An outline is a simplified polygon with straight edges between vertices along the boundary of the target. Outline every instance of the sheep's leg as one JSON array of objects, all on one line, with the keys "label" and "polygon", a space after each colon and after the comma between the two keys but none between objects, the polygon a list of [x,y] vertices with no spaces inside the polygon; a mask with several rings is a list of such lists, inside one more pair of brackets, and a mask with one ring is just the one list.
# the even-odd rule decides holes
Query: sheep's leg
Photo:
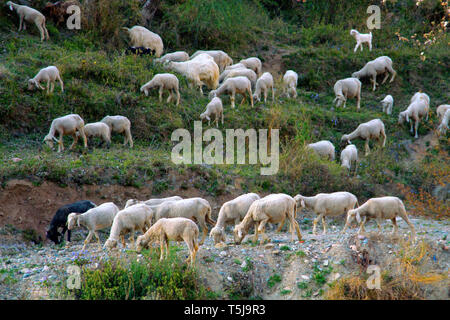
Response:
[{"label": "sheep's leg", "polygon": [[360,94],[360,92],[358,92],[356,97],[357,101],[357,111],[361,110],[360,109],[360,97],[361,99]]},{"label": "sheep's leg", "polygon": [[235,92],[233,91],[230,98],[231,102],[231,107],[234,108],[235,108]]},{"label": "sheep's leg", "polygon": [[64,151],[63,138],[63,134],[64,133],[60,132],[60,137],[58,141],[58,152]]},{"label": "sheep's leg", "polygon": [[325,216],[322,216],[323,231],[323,234],[326,234],[327,229],[326,227]]},{"label": "sheep's leg", "polygon": [[379,231],[380,234],[382,234],[382,232],[381,221],[378,219],[376,219],[376,221]]},{"label": "sheep's leg", "polygon": [[372,43],[370,42],[368,42],[369,47],[369,51],[373,50],[372,49]]},{"label": "sheep's leg", "polygon": [[256,222],[255,220],[255,227],[254,225],[255,232],[254,239],[253,237],[253,242],[256,243],[258,239],[259,230],[259,226],[260,222]]},{"label": "sheep's leg", "polygon": [[131,134],[129,130],[126,130],[125,133],[125,137],[123,145],[125,146],[127,143],[131,146],[129,147],[133,147],[133,142]]},{"label": "sheep's leg", "polygon": [[[415,241],[416,237],[415,229],[414,226],[409,220],[406,214],[406,212],[401,212],[399,215],[408,225],[410,227],[413,241]],[[398,230],[398,227],[397,228]]]},{"label": "sheep's leg", "polygon": [[413,136],[417,139],[418,138],[418,134],[417,132],[418,130],[419,120],[418,118],[415,122],[415,136]]},{"label": "sheep's leg", "polygon": [[161,85],[159,88],[159,101],[161,104],[162,100],[163,88]]},{"label": "sheep's leg", "polygon": [[376,89],[376,84],[377,86],[376,79],[376,74],[375,74],[372,79],[373,85],[373,91],[377,90]]},{"label": "sheep's leg", "polygon": [[163,259],[164,254],[164,250],[165,244],[164,245],[165,240],[161,237],[160,242],[160,261],[164,260]]},{"label": "sheep's leg", "polygon": [[272,86],[272,102],[274,103],[275,102],[274,97],[275,96],[274,91],[274,86]]},{"label": "sheep's leg", "polygon": [[176,105],[178,106],[180,102],[180,94],[178,89],[176,89],[176,93],[177,99]]},{"label": "sheep's leg", "polygon": [[291,242],[294,238],[294,228],[297,234],[298,240],[298,241],[302,241],[302,237],[300,229],[298,224],[294,217],[295,216],[289,216],[290,222]]},{"label": "sheep's leg", "polygon": [[101,242],[98,234],[97,231],[94,231],[94,234],[97,239],[98,244],[101,248]]},{"label": "sheep's leg", "polygon": [[384,84],[389,77],[389,73],[386,72],[385,76],[381,84]]},{"label": "sheep's leg", "polygon": [[223,126],[224,123],[224,114],[222,110],[221,115],[221,120]]},{"label": "sheep's leg", "polygon": [[277,233],[281,232],[282,228],[284,225],[285,221],[285,217],[284,216],[281,222],[280,222],[278,227],[276,231]]},{"label": "sheep's leg", "polygon": [[248,88],[247,90],[250,98],[252,108],[253,106],[254,108],[254,103],[252,94],[251,89],[252,88]]},{"label": "sheep's leg", "polygon": [[393,224],[393,228],[392,232],[393,236],[394,234],[396,235],[398,231],[398,227],[396,219],[396,217],[392,218],[391,220]]},{"label": "sheep's leg", "polygon": [[45,32],[42,26],[43,25],[36,24],[36,25],[39,30],[41,39],[40,38],[41,42],[45,40]]},{"label": "sheep's leg", "polygon": [[50,83],[50,92],[53,93],[54,91],[54,87],[55,85],[53,81]]},{"label": "sheep's leg", "polygon": [[49,94],[50,82],[50,80],[47,80],[47,88],[46,86],[47,90],[47,94]]},{"label": "sheep's leg", "polygon": [[23,22],[23,16],[20,16],[20,20],[19,27],[18,31],[20,32],[22,30]]},{"label": "sheep's leg", "polygon": [[390,73],[392,74],[392,79],[391,77],[390,83],[392,83],[396,75],[396,71],[392,68],[393,67],[389,65],[388,64],[387,69],[389,72]]},{"label": "sheep's leg", "polygon": [[208,229],[206,225],[205,219],[203,218],[204,219],[199,219],[198,223],[202,229],[203,232],[201,241],[200,242],[201,246],[203,244],[207,235],[208,231]]},{"label": "sheep's leg", "polygon": [[268,90],[265,90],[264,93],[264,102],[266,105],[267,102]]},{"label": "sheep's leg", "polygon": [[91,240],[93,235],[93,232],[90,230],[88,234],[88,235],[84,241],[84,246],[83,244],[82,250],[86,250],[85,249],[87,245]]},{"label": "sheep's leg", "polygon": [[354,49],[354,52],[356,52],[358,48],[359,44],[359,43],[358,41]]},{"label": "sheep's leg", "polygon": [[313,225],[313,233],[314,235],[318,234],[316,232],[316,228],[317,224],[323,216],[323,214],[319,214],[319,215],[315,220],[314,218]]},{"label": "sheep's leg", "polygon": [[[259,223],[259,227],[257,228],[261,234],[261,239],[260,244],[263,244],[265,240],[268,240],[268,238],[266,234],[265,233],[265,225],[267,224],[268,220],[269,219],[264,219]],[[256,229],[256,226],[255,227]]]},{"label": "sheep's leg", "polygon": [[370,152],[369,143],[369,139],[366,139],[365,142],[365,155],[367,156]]},{"label": "sheep's leg", "polygon": [[169,249],[169,240],[167,239],[165,239],[165,259],[168,259]]},{"label": "sheep's leg", "polygon": [[75,145],[77,144],[78,140],[78,136],[74,133],[73,135],[72,133],[73,141],[73,142],[69,149],[70,150],[72,150]]}]

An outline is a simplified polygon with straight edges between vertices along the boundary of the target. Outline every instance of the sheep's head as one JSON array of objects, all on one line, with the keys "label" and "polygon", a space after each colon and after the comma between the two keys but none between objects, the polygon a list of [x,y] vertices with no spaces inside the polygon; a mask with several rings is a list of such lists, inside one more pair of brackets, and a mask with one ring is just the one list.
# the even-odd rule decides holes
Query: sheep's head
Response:
[{"label": "sheep's head", "polygon": [[256,93],[253,94],[253,99],[259,102],[260,102],[260,96]]},{"label": "sheep's head", "polygon": [[144,236],[142,234],[140,237],[139,235],[136,241],[136,250],[138,253],[142,251],[143,248],[147,246],[148,242],[149,241],[146,241]]},{"label": "sheep's head", "polygon": [[78,226],[80,226],[79,222],[77,218],[77,213],[71,213],[68,215],[67,222],[67,226],[68,230],[72,230],[75,226],[75,224],[76,222]]},{"label": "sheep's head", "polygon": [[206,112],[205,112],[201,114],[200,117],[201,120],[208,119],[206,120],[210,121],[210,117],[208,116]]},{"label": "sheep's head", "polygon": [[145,96],[148,96],[148,92],[149,94],[148,89],[148,88],[144,86],[143,85],[140,89],[140,92],[144,92]]},{"label": "sheep's head", "polygon": [[224,63],[224,67],[225,67],[229,66],[233,64],[233,60],[228,56],[226,56],[225,59]]},{"label": "sheep's head", "polygon": [[406,122],[409,122],[409,118],[407,113],[404,111],[399,113],[398,124],[403,124],[405,121],[406,119]]},{"label": "sheep's head", "polygon": [[208,97],[210,98],[208,99],[211,99],[217,96],[217,90],[211,90]]},{"label": "sheep's head", "polygon": [[54,229],[49,229],[46,234],[46,238],[52,241],[56,244],[59,244],[60,242],[59,237],[63,236],[62,235],[61,233]]},{"label": "sheep's head", "polygon": [[37,88],[38,88],[38,86],[35,80],[33,79],[29,79],[28,82],[28,90],[32,91],[33,90]]},{"label": "sheep's head", "polygon": [[341,138],[341,142],[348,142],[346,143],[351,144],[351,141],[349,139],[349,135],[343,135]]},{"label": "sheep's head", "polygon": [[240,225],[236,225],[233,231],[234,235],[234,240],[235,244],[240,244],[244,238],[246,234],[245,235],[244,229],[242,225],[243,224],[238,224]]},{"label": "sheep's head", "polygon": [[219,227],[215,227],[213,228],[212,228],[210,233],[210,237],[213,238],[215,244],[222,242],[225,242],[226,240],[224,229]]},{"label": "sheep's head", "polygon": [[350,35],[355,36],[359,33],[357,30],[353,29],[350,31]]},{"label": "sheep's head", "polygon": [[11,0],[10,2],[9,0],[6,4],[6,6],[9,6],[10,10],[13,11],[13,8]]},{"label": "sheep's head", "polygon": [[346,102],[346,98],[342,95],[337,95],[335,99],[334,98],[334,102],[336,102],[336,107],[340,107],[342,105]]},{"label": "sheep's head", "polygon": [[46,144],[46,145],[52,149],[53,149],[54,145],[54,141],[58,141],[57,140],[54,136],[48,135],[44,138],[43,142]]},{"label": "sheep's head", "polygon": [[111,239],[109,239],[105,242],[104,247],[104,248],[110,250],[116,247],[117,247],[117,240]]},{"label": "sheep's head", "polygon": [[352,77],[355,78],[359,79],[360,77],[359,72],[354,72],[353,74],[352,72]]},{"label": "sheep's head", "polygon": [[305,208],[305,203],[303,199],[303,196],[302,196],[299,194],[295,196],[294,199],[296,201],[297,207],[300,207]]}]

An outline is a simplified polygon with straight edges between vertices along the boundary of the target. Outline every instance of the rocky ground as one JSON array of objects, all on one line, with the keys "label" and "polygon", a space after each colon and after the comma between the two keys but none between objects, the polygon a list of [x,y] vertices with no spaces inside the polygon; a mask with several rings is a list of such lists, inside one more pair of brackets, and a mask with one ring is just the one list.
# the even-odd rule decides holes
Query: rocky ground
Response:
[{"label": "rocky ground", "polygon": [[[197,257],[197,265],[206,285],[223,296],[229,296],[230,292],[240,297],[255,296],[265,299],[322,299],[328,284],[343,277],[359,274],[367,263],[379,265],[382,270],[391,268],[392,261],[399,255],[401,241],[408,238],[409,230],[405,222],[399,221],[399,238],[391,235],[391,225],[387,222],[383,224],[383,234],[379,235],[374,222],[368,224],[366,236],[357,236],[355,227],[341,237],[342,221],[328,219],[328,231],[326,235],[313,235],[311,231],[312,215],[307,215],[300,223],[304,241],[291,242],[291,236],[287,230],[280,233],[268,232],[271,242],[260,245],[251,243],[249,235],[241,245],[234,245],[230,233],[227,244],[215,246],[209,236],[200,248]],[[77,259],[86,259],[94,269],[97,262],[109,255],[93,242],[85,251],[81,251],[83,238],[86,234],[85,230],[74,231],[71,245],[65,246],[58,246],[48,243],[41,245],[34,245],[23,241],[23,236],[19,231],[7,227],[0,229],[0,299],[59,299],[56,284],[67,276],[67,269]],[[448,278],[450,259],[448,249],[450,242],[447,238],[450,224],[449,220],[439,221],[421,218],[412,218],[418,237],[417,244],[424,240],[429,246],[429,260],[426,266],[427,271],[445,275],[446,279],[426,290],[426,297],[432,299],[449,299],[449,285]],[[369,254],[365,265],[361,257],[365,248]],[[185,244],[179,244],[183,249],[180,254],[187,255]],[[130,254],[124,248],[120,254]],[[107,233],[102,233],[102,240],[106,239]]]}]

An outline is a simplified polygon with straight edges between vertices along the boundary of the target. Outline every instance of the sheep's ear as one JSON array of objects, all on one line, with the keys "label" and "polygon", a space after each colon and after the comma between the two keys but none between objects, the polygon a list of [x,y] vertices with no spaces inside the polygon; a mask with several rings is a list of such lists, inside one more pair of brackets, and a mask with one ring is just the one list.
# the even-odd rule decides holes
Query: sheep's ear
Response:
[{"label": "sheep's ear", "polygon": [[361,218],[359,212],[356,212],[356,219],[358,223],[361,223]]}]

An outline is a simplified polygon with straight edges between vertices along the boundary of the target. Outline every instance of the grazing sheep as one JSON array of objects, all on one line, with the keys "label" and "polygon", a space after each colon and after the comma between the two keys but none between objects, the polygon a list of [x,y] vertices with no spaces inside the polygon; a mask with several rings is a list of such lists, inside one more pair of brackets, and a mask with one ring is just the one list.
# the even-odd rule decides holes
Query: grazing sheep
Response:
[{"label": "grazing sheep", "polygon": [[24,30],[27,28],[25,22],[29,22],[35,24],[39,30],[42,42],[46,39],[49,40],[48,32],[45,24],[46,20],[44,15],[35,9],[29,7],[24,5],[20,5],[10,1],[9,0],[6,4],[10,9],[12,11],[16,10],[16,12],[19,16],[20,22],[18,31]]},{"label": "grazing sheep", "polygon": [[68,230],[72,230],[77,224],[79,228],[81,224],[89,230],[89,233],[85,240],[83,245],[82,250],[85,250],[86,246],[91,240],[94,234],[98,241],[99,246],[101,247],[100,240],[97,231],[102,229],[111,227],[111,226],[116,215],[119,211],[119,208],[115,204],[111,202],[107,202],[100,205],[96,207],[90,209],[84,213],[80,214],[74,213],[70,213],[67,218],[67,226]]},{"label": "grazing sheep", "polygon": [[382,106],[382,110],[384,114],[385,113],[389,115],[393,112],[392,111],[394,100],[392,96],[390,95],[386,95],[386,96],[381,102]]},{"label": "grazing sheep", "polygon": [[161,38],[158,34],[152,32],[144,27],[140,26],[135,26],[131,28],[123,27],[122,29],[127,30],[131,39],[132,47],[140,47],[149,48],[155,51],[155,57],[158,58],[162,55],[163,51],[163,42]]},{"label": "grazing sheep", "polygon": [[354,51],[355,53],[360,45],[361,51],[363,51],[363,43],[367,43],[369,47],[369,51],[373,50],[372,49],[372,35],[371,31],[369,34],[362,34],[357,31],[358,30],[353,29],[350,31],[350,35],[354,37],[357,43],[354,49]]},{"label": "grazing sheep", "polygon": [[254,201],[249,208],[247,213],[240,224],[236,225],[234,229],[234,240],[236,244],[240,244],[252,225],[255,224],[255,231],[254,242],[258,241],[258,233],[261,232],[262,236],[261,245],[267,237],[264,232],[266,223],[280,223],[278,230],[281,230],[286,218],[289,220],[292,239],[294,241],[294,228],[297,233],[298,239],[300,242],[302,238],[299,226],[295,219],[296,209],[296,201],[288,195],[284,194],[272,194],[261,199]]},{"label": "grazing sheep", "polygon": [[344,150],[342,150],[340,158],[341,160],[341,166],[346,168],[350,170],[352,166],[353,163],[354,165],[356,170],[356,165],[358,158],[358,152],[356,146],[352,144],[348,144]]},{"label": "grazing sheep", "polygon": [[178,78],[174,75],[169,73],[164,73],[160,74],[156,74],[152,79],[152,80],[141,86],[140,91],[145,93],[147,97],[149,89],[155,88],[159,88],[159,102],[163,102],[162,101],[163,90],[169,90],[169,95],[167,101],[168,104],[172,99],[176,101],[176,105],[179,105],[180,99],[179,86],[179,82]]},{"label": "grazing sheep", "polygon": [[[85,125],[84,127],[84,131],[87,138],[91,138],[98,137],[102,140],[102,144],[105,143],[109,146],[111,142],[111,133],[110,129],[108,125],[102,122],[96,122],[94,123],[90,123]],[[79,134],[80,135],[78,131],[76,134],[78,138]]]},{"label": "grazing sheep", "polygon": [[265,93],[264,94],[264,103],[267,103],[267,98],[269,90],[271,89],[272,93],[272,102],[274,102],[274,95],[275,97],[274,90],[274,82],[273,77],[269,72],[265,72],[258,79],[256,82],[255,92],[253,98],[257,100],[258,101],[260,101],[261,92]]},{"label": "grazing sheep", "polygon": [[205,112],[204,112],[200,115],[200,119],[202,120],[206,118],[208,121],[208,125],[210,125],[210,121],[213,114],[215,117],[216,127],[218,127],[219,118],[221,117],[222,124],[222,126],[224,122],[223,107],[222,101],[219,97],[215,97],[207,104]]},{"label": "grazing sheep", "polygon": [[71,6],[75,5],[79,7],[81,7],[79,1],[74,0],[71,0],[67,1],[57,1],[56,3],[52,3],[48,2],[42,10],[42,14],[47,17],[54,21],[55,25],[58,26],[62,25],[71,15],[72,14],[67,13],[67,9]]},{"label": "grazing sheep", "polygon": [[256,74],[253,70],[249,69],[242,65],[242,67],[229,69],[227,67],[224,71],[220,73],[219,80],[219,84],[223,82],[228,76],[229,74],[233,72],[233,73],[237,71],[238,70],[249,70],[253,72],[256,77]]},{"label": "grazing sheep", "polygon": [[230,58],[228,54],[221,50],[207,50],[209,51],[198,50],[191,56],[191,60],[192,59],[201,54],[207,54],[211,56],[219,67],[219,71],[221,72],[227,67],[233,64],[233,60]]},{"label": "grazing sheep", "polygon": [[347,213],[351,209],[355,208],[358,203],[356,196],[348,192],[336,192],[332,193],[320,193],[312,197],[306,197],[299,194],[294,197],[297,204],[297,208],[308,208],[318,215],[313,224],[313,234],[316,234],[316,226],[320,219],[322,219],[323,229],[323,234],[326,234],[326,229],[325,216],[333,217]]},{"label": "grazing sheep", "polygon": [[291,70],[287,70],[283,77],[283,94],[290,98],[295,98],[297,97],[297,93],[296,89],[298,80],[298,75],[295,71]]},{"label": "grazing sheep", "polygon": [[341,233],[344,233],[347,228],[355,219],[360,225],[360,229],[358,230],[358,234],[365,232],[364,228],[364,224],[368,221],[372,219],[376,220],[380,233],[382,232],[381,225],[382,219],[391,219],[394,227],[393,233],[397,235],[398,228],[396,220],[397,215],[400,217],[410,226],[412,234],[412,239],[415,239],[415,229],[413,225],[409,220],[406,213],[405,207],[401,199],[390,196],[386,197],[372,198],[362,205],[357,208],[348,211],[346,223]]},{"label": "grazing sheep", "polygon": [[174,196],[170,197],[162,198],[157,198],[151,199],[144,201],[140,201],[136,199],[129,199],[126,203],[125,208],[126,208],[139,203],[143,203],[149,206],[155,206],[167,201],[175,201],[182,200],[183,198],[179,196]]},{"label": "grazing sheep", "polygon": [[361,82],[356,78],[348,78],[339,80],[335,83],[334,88],[334,92],[336,97],[334,101],[336,103],[336,107],[340,107],[343,102],[343,108],[346,108],[346,104],[347,98],[352,98],[356,97],[357,103],[357,111],[361,110],[360,109],[361,87]]},{"label": "grazing sheep", "polygon": [[179,217],[177,218],[162,218],[156,222],[153,226],[148,229],[145,234],[138,237],[136,243],[136,251],[139,252],[145,247],[149,246],[153,242],[159,241],[161,250],[160,261],[162,261],[164,256],[164,247],[166,254],[166,258],[167,260],[169,248],[168,248],[170,240],[177,241],[182,241],[184,240],[188,247],[190,253],[185,262],[189,260],[191,265],[194,265],[196,254],[198,250],[198,240],[199,230],[196,224],[192,220],[185,218]]},{"label": "grazing sheep", "polygon": [[103,248],[110,249],[116,247],[120,236],[121,238],[123,247],[125,248],[125,243],[124,234],[130,233],[131,246],[134,246],[134,231],[141,230],[144,234],[151,225],[154,213],[153,209],[145,204],[137,204],[122,210],[118,212],[114,218],[111,228],[110,235],[108,239],[105,243]]},{"label": "grazing sheep", "polygon": [[360,70],[352,74],[352,77],[360,79],[366,77],[370,77],[370,80],[373,84],[373,91],[375,91],[377,83],[376,80],[377,75],[386,74],[384,78],[382,82],[383,85],[388,78],[390,72],[392,75],[392,79],[391,77],[390,83],[392,83],[396,75],[396,71],[392,67],[392,60],[387,56],[381,56],[371,61],[367,62],[365,66]]},{"label": "grazing sheep", "polygon": [[247,68],[243,63],[237,63],[226,67],[224,71],[227,70],[239,69],[244,68],[244,69]]},{"label": "grazing sheep", "polygon": [[201,228],[203,232],[202,238],[200,244],[203,244],[208,232],[208,229],[206,223],[213,225],[216,223],[211,217],[211,207],[208,201],[204,199],[200,198],[189,198],[176,201],[168,201],[164,202],[157,206],[151,206],[155,211],[155,221],[157,221],[161,218],[167,218],[182,217],[190,219],[198,223]]},{"label": "grazing sheep", "polygon": [[231,107],[235,109],[235,95],[240,93],[243,97],[241,104],[242,105],[245,99],[247,93],[250,99],[252,108],[254,106],[251,86],[251,82],[246,77],[240,76],[238,77],[230,78],[223,82],[223,83],[218,89],[210,91],[209,98],[217,97],[224,94],[230,95]]},{"label": "grazing sheep", "polygon": [[176,62],[181,62],[188,61],[190,58],[188,53],[184,51],[175,51],[177,52],[168,53],[163,56],[160,58],[154,59],[155,64],[156,63],[158,63],[171,62],[169,61]]},{"label": "grazing sheep", "polygon": [[124,142],[124,146],[128,143],[131,148],[133,147],[133,141],[131,133],[131,123],[129,119],[123,116],[118,115],[114,116],[109,116],[109,115],[104,117],[101,121],[102,122],[108,125],[111,131],[111,133],[116,133],[123,134],[125,135]]},{"label": "grazing sheep", "polygon": [[239,62],[239,63],[243,64],[246,68],[253,70],[257,75],[259,77],[261,76],[262,70],[262,63],[260,59],[256,57],[249,57],[251,58],[244,59]]},{"label": "grazing sheep", "polygon": [[255,193],[247,193],[236,198],[232,200],[225,202],[222,206],[219,212],[217,222],[215,226],[211,229],[210,233],[210,237],[213,238],[215,244],[226,241],[225,232],[225,227],[228,225],[237,225],[245,216],[249,208],[253,202],[261,198]]},{"label": "grazing sheep", "polygon": [[374,119],[364,123],[360,124],[352,133],[343,135],[340,141],[346,141],[350,144],[352,139],[359,138],[365,140],[365,154],[366,156],[370,153],[369,142],[370,139],[379,139],[383,138],[382,147],[384,147],[386,140],[385,127],[383,122],[379,119]]},{"label": "grazing sheep", "polygon": [[[418,126],[421,119],[428,116],[429,110],[429,105],[426,99],[421,98],[417,98],[411,102],[407,109],[399,113],[398,123],[403,125],[404,121],[410,123],[410,132],[415,134],[414,138],[418,138]],[[413,121],[410,120],[415,120]]]},{"label": "grazing sheep", "polygon": [[418,92],[416,92],[412,97],[410,101],[410,103],[414,102],[415,100],[422,99],[429,105],[430,105],[430,98],[427,94],[420,91]]},{"label": "grazing sheep", "polygon": [[[87,200],[82,200],[73,203],[64,205],[57,210],[52,219],[46,234],[46,238],[52,241],[56,244],[61,243],[64,238],[64,233],[68,230],[67,241],[70,242],[71,232],[70,230],[67,229],[67,218],[70,213],[83,213],[92,208],[96,207],[96,204],[91,201]],[[62,233],[58,232],[58,228],[63,228]]]},{"label": "grazing sheep", "polygon": [[224,81],[225,81],[230,78],[238,77],[239,76],[243,76],[249,79],[253,88],[255,87],[257,79],[257,75],[256,74],[253,70],[249,69],[243,69],[239,68],[241,69],[235,69],[229,70],[229,71],[223,80]]},{"label": "grazing sheep", "polygon": [[333,144],[329,141],[327,140],[323,140],[315,143],[308,144],[307,147],[315,151],[320,157],[324,157],[331,161],[334,161],[335,157],[335,148]]},{"label": "grazing sheep", "polygon": [[446,104],[442,104],[444,105],[439,105],[436,110],[437,117],[439,122],[441,122],[444,115],[445,115],[446,111],[450,109],[450,105]]},{"label": "grazing sheep", "polygon": [[44,68],[39,71],[34,78],[28,80],[28,90],[33,90],[34,88],[38,88],[44,91],[44,87],[39,83],[42,81],[47,81],[47,94],[49,94],[49,88],[53,94],[54,89],[55,81],[58,80],[60,84],[62,93],[64,92],[63,83],[58,68],[54,66],[51,66]]},{"label": "grazing sheep", "polygon": [[[58,152],[64,151],[63,138],[64,135],[72,135],[74,140],[72,144],[69,149],[72,149],[76,144],[78,140],[77,131],[81,136],[84,143],[84,147],[87,148],[87,139],[84,130],[84,121],[79,115],[75,114],[70,114],[65,116],[57,118],[52,121],[49,133],[45,136],[43,141],[52,149],[54,145],[53,140],[58,143]],[[59,140],[55,137],[59,133]]]},{"label": "grazing sheep", "polygon": [[177,72],[181,74],[187,78],[189,82],[189,88],[195,86],[199,88],[201,94],[203,95],[202,87],[204,84],[210,89],[215,89],[218,87],[219,71],[219,67],[211,56],[207,54],[200,54],[193,59],[183,62],[173,62],[171,61],[166,63],[165,67],[173,71]]},{"label": "grazing sheep", "polygon": [[450,109],[447,109],[447,110],[442,118],[440,125],[438,127],[438,133],[444,135],[445,135],[448,129],[448,124],[450,116]]}]

